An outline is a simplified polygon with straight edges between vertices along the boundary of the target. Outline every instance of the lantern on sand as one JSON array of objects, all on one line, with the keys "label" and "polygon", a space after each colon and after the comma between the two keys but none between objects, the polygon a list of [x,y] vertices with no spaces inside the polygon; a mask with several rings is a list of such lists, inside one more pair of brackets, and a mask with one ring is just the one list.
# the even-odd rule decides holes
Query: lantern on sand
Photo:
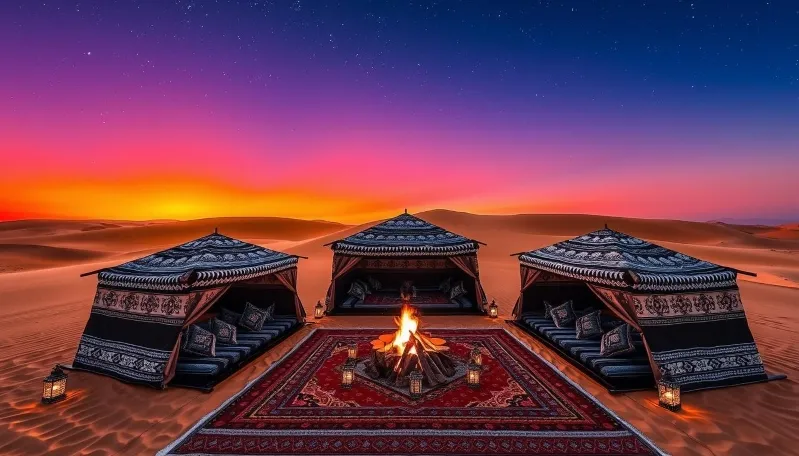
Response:
[{"label": "lantern on sand", "polygon": [[67,378],[67,374],[62,369],[60,365],[56,365],[48,376],[44,379],[43,384],[42,403],[51,404],[62,400],[66,398]]}]

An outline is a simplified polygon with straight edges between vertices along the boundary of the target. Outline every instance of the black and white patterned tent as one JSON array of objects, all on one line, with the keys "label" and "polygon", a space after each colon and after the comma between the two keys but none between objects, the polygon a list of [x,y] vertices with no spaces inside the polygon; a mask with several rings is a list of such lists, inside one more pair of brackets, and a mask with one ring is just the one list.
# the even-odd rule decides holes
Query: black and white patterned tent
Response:
[{"label": "black and white patterned tent", "polygon": [[763,381],[767,378],[758,350],[749,328],[736,281],[738,271],[686,255],[606,227],[591,233],[535,250],[519,254],[521,273],[521,292],[513,313],[517,320],[535,304],[537,287],[546,283],[583,283],[614,314],[641,332],[656,378],[665,373],[680,383],[685,391]]},{"label": "black and white patterned tent", "polygon": [[434,270],[459,269],[471,283],[469,286],[475,310],[485,311],[486,299],[479,277],[477,254],[480,245],[478,241],[456,234],[406,212],[330,244],[334,253],[332,274],[333,278],[326,297],[327,310],[331,311],[338,307],[336,301],[340,299],[342,293],[336,294],[337,281],[340,291],[346,291],[349,279],[343,280],[344,276],[357,268],[377,272],[392,269],[399,274],[410,274],[427,271],[434,275]]},{"label": "black and white patterned tent", "polygon": [[284,294],[278,304],[280,314],[294,316],[300,322],[304,321],[305,313],[296,291],[298,257],[257,246],[216,233],[113,267],[98,271],[98,285],[89,319],[79,344],[73,367],[114,377],[125,381],[163,387],[173,378],[177,361],[182,330],[199,320],[234,286],[257,290],[278,289]]},{"label": "black and white patterned tent", "polygon": [[338,241],[332,244],[333,251],[338,254],[361,256],[450,256],[472,254],[476,253],[479,247],[479,242],[448,231],[443,228],[428,222],[406,212],[402,214]]}]

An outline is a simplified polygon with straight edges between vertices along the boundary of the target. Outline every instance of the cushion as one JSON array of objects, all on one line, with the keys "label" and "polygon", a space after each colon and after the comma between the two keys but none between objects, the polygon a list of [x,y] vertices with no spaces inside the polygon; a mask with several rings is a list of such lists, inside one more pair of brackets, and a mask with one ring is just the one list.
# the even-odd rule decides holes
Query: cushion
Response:
[{"label": "cushion", "polygon": [[265,311],[266,313],[266,317],[265,322],[269,322],[274,321],[275,317],[274,319],[275,304],[274,303],[268,307]]},{"label": "cushion", "polygon": [[607,357],[619,356],[631,353],[636,350],[631,338],[631,329],[630,325],[625,323],[609,331],[602,335],[600,349],[600,356]]},{"label": "cushion", "polygon": [[266,319],[267,315],[266,311],[259,308],[247,302],[245,309],[239,322],[239,326],[254,331],[260,331]]},{"label": "cushion", "polygon": [[564,328],[574,323],[576,319],[571,300],[569,300],[559,306],[551,308],[550,312],[552,320],[558,328]]},{"label": "cushion", "polygon": [[600,311],[595,311],[582,316],[576,319],[576,337],[579,339],[585,339],[596,338],[602,335],[603,331],[601,322]]},{"label": "cushion", "polygon": [[355,282],[357,282],[363,289],[365,294],[371,294],[372,292],[368,283],[368,282],[362,279],[356,279]]},{"label": "cushion", "polygon": [[365,299],[366,293],[363,287],[359,281],[353,281],[348,292],[349,295],[354,296],[362,300]]},{"label": "cushion", "polygon": [[182,351],[189,354],[201,356],[215,356],[215,345],[216,339],[213,333],[196,325],[190,325],[184,334],[181,346]]},{"label": "cushion", "polygon": [[214,318],[210,320],[209,329],[215,335],[217,344],[236,344],[237,342],[236,338],[237,334],[236,326],[226,322],[218,318]]},{"label": "cushion", "polygon": [[553,306],[547,301],[543,301],[544,309],[544,317],[548,319],[552,319],[551,313]]},{"label": "cushion", "polygon": [[450,299],[454,299],[462,295],[466,294],[466,292],[463,281],[462,281],[450,289]]},{"label": "cushion", "polygon": [[217,318],[222,321],[228,323],[232,325],[237,325],[241,318],[242,314],[225,308],[221,308],[219,314]]},{"label": "cushion", "polygon": [[449,292],[451,288],[451,278],[449,277],[444,280],[438,285],[438,290],[445,293]]},{"label": "cushion", "polygon": [[375,278],[371,276],[367,276],[367,281],[369,285],[373,290],[378,291],[382,289],[382,285],[380,281]]}]

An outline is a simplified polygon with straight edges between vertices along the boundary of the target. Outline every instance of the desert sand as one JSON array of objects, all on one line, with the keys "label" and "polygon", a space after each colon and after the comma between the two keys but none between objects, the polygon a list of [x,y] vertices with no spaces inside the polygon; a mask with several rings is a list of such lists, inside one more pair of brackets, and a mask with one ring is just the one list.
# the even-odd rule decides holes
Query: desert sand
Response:
[{"label": "desert sand", "polygon": [[[479,253],[481,274],[486,292],[500,305],[500,320],[477,316],[424,318],[427,327],[506,327],[666,451],[675,454],[799,454],[796,435],[799,420],[799,225],[771,227],[574,215],[481,216],[447,211],[435,211],[419,214],[422,218],[488,244]],[[70,364],[88,317],[97,277],[79,278],[81,273],[116,264],[211,232],[217,226],[221,233],[311,258],[299,263],[299,291],[309,316],[315,302],[323,297],[330,278],[331,251],[322,245],[361,229],[329,222],[263,218],[211,219],[186,222],[34,221],[0,223],[0,429],[0,454],[23,455],[56,454],[154,454],[247,384],[316,327],[391,327],[391,317],[327,317],[299,331],[207,394],[173,387],[163,391],[125,384],[100,375],[69,371],[69,397],[58,405],[46,406],[39,403],[41,381],[56,363]],[[788,380],[688,394],[683,399],[683,411],[675,415],[658,407],[654,391],[612,395],[530,337],[506,324],[519,288],[518,262],[509,254],[536,248],[602,227],[606,223],[613,228],[713,262],[757,273],[758,277],[741,276],[740,285],[748,319],[768,371],[788,374]]]}]

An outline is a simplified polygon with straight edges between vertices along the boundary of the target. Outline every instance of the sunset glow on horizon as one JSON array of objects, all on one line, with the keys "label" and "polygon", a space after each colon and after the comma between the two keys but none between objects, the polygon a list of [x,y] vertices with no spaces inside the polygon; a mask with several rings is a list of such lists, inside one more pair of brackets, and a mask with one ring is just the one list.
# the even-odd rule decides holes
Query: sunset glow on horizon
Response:
[{"label": "sunset glow on horizon", "polygon": [[[245,216],[276,216],[358,223],[394,215],[406,207],[415,212],[438,208],[489,214],[540,213],[584,213],[647,218],[780,220],[799,221],[796,177],[799,173],[799,67],[795,63],[799,39],[789,25],[795,8],[751,5],[688,11],[688,6],[639,6],[520,7],[514,2],[413,4],[352,2],[340,8],[313,1],[217,4],[198,2],[97,2],[32,4],[12,1],[0,5],[0,40],[14,44],[0,49],[0,153],[0,220],[35,218],[79,218],[139,220]],[[758,16],[760,26],[742,31],[738,15]],[[620,25],[656,21],[651,29]],[[708,31],[708,22],[725,25]]]}]

